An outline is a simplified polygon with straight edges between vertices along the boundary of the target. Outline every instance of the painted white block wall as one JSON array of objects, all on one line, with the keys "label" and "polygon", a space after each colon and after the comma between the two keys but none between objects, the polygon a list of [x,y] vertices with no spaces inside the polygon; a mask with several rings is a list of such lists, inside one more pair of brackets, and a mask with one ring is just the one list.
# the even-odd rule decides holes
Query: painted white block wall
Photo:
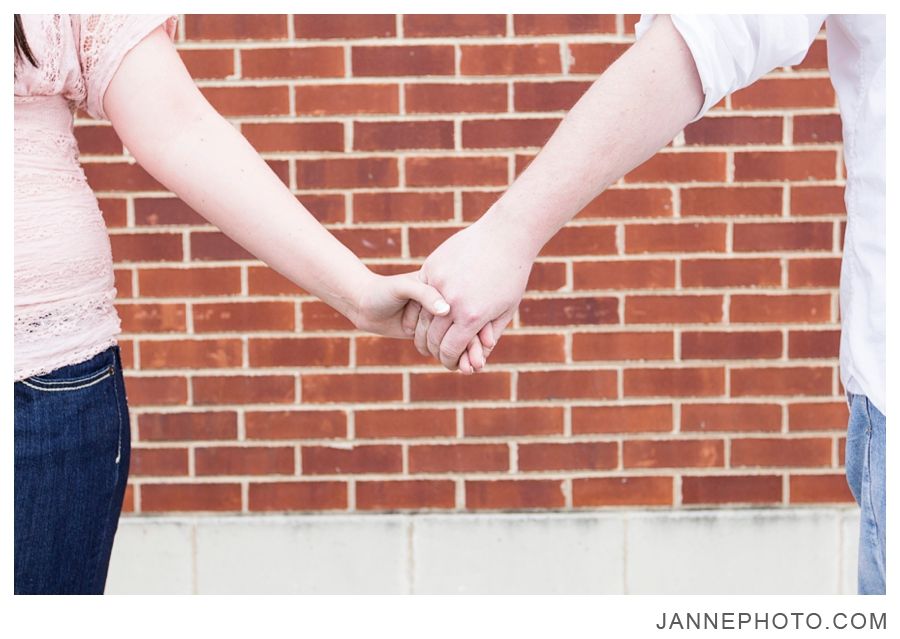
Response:
[{"label": "painted white block wall", "polygon": [[610,511],[585,513],[403,514],[370,515],[127,517],[121,521],[113,553],[107,593],[520,593],[851,594],[855,592],[858,514],[854,507],[818,508],[660,511]]}]

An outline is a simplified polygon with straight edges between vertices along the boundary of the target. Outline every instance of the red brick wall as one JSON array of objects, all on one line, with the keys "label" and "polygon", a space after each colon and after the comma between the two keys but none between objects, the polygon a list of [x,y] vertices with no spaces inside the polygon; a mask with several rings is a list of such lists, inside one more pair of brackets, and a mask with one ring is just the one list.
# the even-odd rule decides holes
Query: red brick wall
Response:
[{"label": "red brick wall", "polygon": [[[127,509],[145,513],[176,511],[372,511],[398,509],[577,509],[616,506],[774,505],[848,501],[842,470],[846,412],[838,379],[838,279],[843,219],[840,125],[825,65],[825,41],[819,39],[801,66],[776,72],[728,100],[592,203],[544,249],[517,317],[483,374],[466,379],[419,357],[412,345],[355,333],[342,318],[265,267],[202,220],[122,155],[122,146],[106,123],[80,122],[78,131],[86,169],[109,224],[114,254],[135,444]],[[243,132],[302,201],[373,268],[386,273],[414,269],[440,240],[479,216],[548,138],[565,111],[632,40],[634,16],[191,16],[180,23],[177,46],[205,94]]]}]

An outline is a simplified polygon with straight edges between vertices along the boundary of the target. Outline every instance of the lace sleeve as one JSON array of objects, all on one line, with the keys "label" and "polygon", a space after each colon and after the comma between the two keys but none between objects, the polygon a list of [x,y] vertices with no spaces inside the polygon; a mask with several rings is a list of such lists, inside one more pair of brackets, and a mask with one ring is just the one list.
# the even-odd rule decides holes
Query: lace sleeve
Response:
[{"label": "lace sleeve", "polygon": [[77,40],[79,57],[86,93],[82,107],[93,117],[99,119],[107,119],[103,107],[103,100],[107,87],[126,54],[144,38],[160,26],[164,26],[170,38],[174,37],[178,17],[163,15],[130,15],[95,14],[79,16]]}]

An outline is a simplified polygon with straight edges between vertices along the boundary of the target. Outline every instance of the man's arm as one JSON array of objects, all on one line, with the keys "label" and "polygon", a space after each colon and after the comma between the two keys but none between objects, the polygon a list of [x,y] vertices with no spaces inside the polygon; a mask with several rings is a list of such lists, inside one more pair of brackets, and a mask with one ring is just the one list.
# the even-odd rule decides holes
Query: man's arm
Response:
[{"label": "man's arm", "polygon": [[697,115],[705,98],[692,54],[669,18],[659,17],[644,36],[609,67],[574,106],[533,162],[480,220],[449,239],[431,254],[422,268],[426,281],[440,290],[453,309],[450,316],[432,318],[423,310],[416,331],[416,347],[437,357],[452,370],[479,330],[493,320],[493,338],[498,338],[514,314],[524,291],[531,266],[544,244],[598,194],[617,179],[652,156]]}]

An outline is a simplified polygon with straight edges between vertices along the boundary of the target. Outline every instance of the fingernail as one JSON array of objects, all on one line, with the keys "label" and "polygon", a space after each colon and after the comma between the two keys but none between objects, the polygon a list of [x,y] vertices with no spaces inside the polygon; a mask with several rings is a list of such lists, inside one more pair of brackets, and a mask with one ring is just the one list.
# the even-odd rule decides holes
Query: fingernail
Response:
[{"label": "fingernail", "polygon": [[445,300],[441,299],[434,303],[434,309],[436,313],[442,314],[448,312],[450,308],[449,304]]}]

